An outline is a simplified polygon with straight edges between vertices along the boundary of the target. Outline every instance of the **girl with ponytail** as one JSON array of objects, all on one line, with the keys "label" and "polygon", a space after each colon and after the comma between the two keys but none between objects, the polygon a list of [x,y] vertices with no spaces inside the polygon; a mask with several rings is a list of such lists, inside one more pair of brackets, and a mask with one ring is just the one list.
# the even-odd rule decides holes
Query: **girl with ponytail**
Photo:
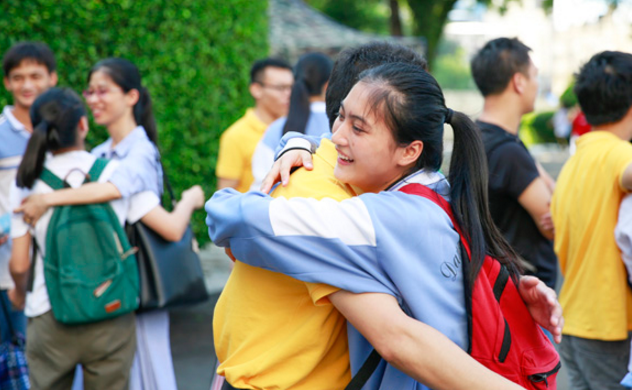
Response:
[{"label": "girl with ponytail", "polygon": [[[110,138],[92,150],[93,155],[119,161],[119,166],[106,183],[91,183],[77,189],[61,190],[49,194],[30,197],[17,211],[24,212],[25,217],[35,222],[49,207],[68,204],[98,203],[149,191],[161,198],[163,186],[163,175],[158,148],[158,136],[149,93],[142,84],[139,70],[132,62],[121,58],[110,58],[98,62],[88,74],[88,87],[83,93],[96,123],[106,127]],[[160,390],[176,390],[176,383],[169,343],[169,319],[167,311],[159,310],[137,315],[137,353],[131,380],[131,390],[153,389]],[[171,213],[179,219],[176,225],[163,218],[160,229],[152,228],[166,239],[172,241],[180,240],[189,222],[193,210],[202,206],[205,196],[199,186],[195,186],[183,193],[182,206]],[[161,208],[163,214],[169,215]]]},{"label": "girl with ponytail", "polygon": [[259,190],[262,182],[274,161],[274,152],[282,137],[288,132],[295,132],[312,136],[318,136],[330,132],[329,123],[325,111],[325,94],[328,82],[333,66],[331,59],[322,53],[309,53],[300,57],[294,68],[294,82],[291,94],[289,111],[287,117],[280,118],[271,124],[256,148],[251,161],[254,180],[250,190]]},{"label": "girl with ponytail", "polygon": [[[113,319],[81,325],[81,332],[77,333],[77,327],[60,324],[51,313],[51,305],[48,297],[42,255],[46,250],[48,224],[53,213],[50,209],[37,221],[14,213],[11,232],[13,242],[10,270],[16,286],[10,293],[13,304],[19,307],[24,306],[26,316],[30,318],[27,330],[28,343],[27,356],[33,389],[70,388],[77,364],[91,374],[86,376],[82,384],[86,388],[128,389],[136,347],[136,325],[134,313],[125,314]],[[74,188],[82,185],[97,157],[84,150],[84,142],[88,132],[88,123],[84,106],[79,96],[69,89],[51,88],[35,100],[30,112],[34,130],[18,170],[16,184],[11,191],[12,207],[17,207],[26,197],[52,194],[53,190],[40,177],[45,168]],[[126,220],[133,224],[139,219],[162,235],[183,235],[192,211],[203,203],[203,195],[193,190],[184,194],[174,213],[167,213],[160,205],[160,198],[152,191],[145,191],[110,203],[122,225]],[[110,161],[94,186],[106,186],[120,168],[118,161]],[[36,256],[32,290],[27,296],[26,286],[31,267],[31,253]],[[33,236],[37,239],[37,249],[31,248]],[[86,244],[74,243],[78,249]]]},{"label": "girl with ponytail", "polygon": [[[479,133],[469,117],[446,108],[441,88],[431,75],[417,66],[399,63],[390,63],[365,71],[340,105],[339,114],[333,125],[331,139],[338,153],[334,171],[335,181],[351,186],[359,196],[338,203],[332,199],[274,198],[255,192],[241,194],[228,190],[218,191],[206,204],[209,234],[216,245],[230,248],[235,258],[249,265],[283,273],[305,282],[327,284],[341,290],[322,296],[322,287],[309,287],[312,300],[320,305],[333,304],[353,326],[348,328],[351,369],[355,374],[366,360],[372,345],[389,364],[381,360],[365,389],[514,389],[522,388],[484,368],[464,352],[468,347],[468,320],[464,297],[466,287],[481,269],[485,255],[489,254],[507,266],[510,276],[517,280],[520,274],[516,256],[492,224],[488,209],[485,155]],[[430,199],[405,192],[407,186],[421,184],[451,204],[455,218],[471,248],[471,273],[465,276],[459,236],[449,216]],[[445,123],[453,127],[455,142],[448,180],[439,172],[443,153],[443,133]],[[554,303],[535,316],[550,329],[558,326],[559,306]],[[540,308],[551,299],[552,291],[541,294]],[[522,298],[531,303],[538,301],[526,296]]]}]

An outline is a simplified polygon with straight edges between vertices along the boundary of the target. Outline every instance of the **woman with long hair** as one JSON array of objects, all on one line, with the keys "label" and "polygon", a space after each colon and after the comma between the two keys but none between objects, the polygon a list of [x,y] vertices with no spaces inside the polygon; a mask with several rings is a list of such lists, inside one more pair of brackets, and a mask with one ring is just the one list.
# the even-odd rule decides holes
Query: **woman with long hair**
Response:
[{"label": "woman with long hair", "polygon": [[[127,389],[135,351],[136,329],[133,313],[124,314],[115,318],[77,326],[70,326],[60,323],[53,317],[44,275],[43,254],[46,250],[48,227],[52,214],[52,210],[44,214],[37,223],[23,220],[21,215],[14,215],[12,222],[12,235],[14,243],[10,268],[17,287],[11,294],[14,305],[21,306],[25,304],[25,313],[30,319],[27,331],[28,342],[27,355],[33,389],[70,389],[77,364],[81,364],[88,374],[84,375],[84,386],[88,389]],[[18,170],[16,186],[12,189],[12,205],[17,206],[29,195],[51,193],[53,189],[40,176],[45,169],[74,187],[81,186],[96,159],[94,155],[85,151],[84,141],[88,133],[88,125],[85,109],[79,97],[72,90],[53,88],[40,96],[31,107],[31,118],[34,130]],[[152,191],[145,191],[110,203],[122,226],[126,221],[133,223],[139,219],[152,228],[165,231],[163,224],[167,221],[179,227],[182,218],[166,213],[159,205],[159,199]],[[178,207],[185,213],[191,213],[199,201],[199,190],[186,192]],[[110,179],[119,167],[117,161],[111,161],[97,179],[101,184]],[[26,281],[31,265],[30,251],[36,256],[35,261],[32,292],[26,294]],[[32,249],[32,236],[39,245]]]},{"label": "woman with long hair", "polygon": [[[484,154],[480,137],[474,123],[464,114],[447,109],[441,89],[432,76],[418,67],[402,64],[388,64],[366,71],[342,103],[331,137],[338,155],[334,173],[337,180],[352,187],[359,196],[339,203],[333,200],[271,198],[259,193],[238,194],[229,190],[218,191],[206,206],[210,236],[217,245],[230,247],[235,257],[248,264],[283,273],[306,282],[325,283],[341,289],[326,296],[311,295],[316,304],[333,304],[354,327],[349,327],[349,346],[352,369],[356,373],[371,349],[363,335],[390,364],[380,363],[367,388],[406,389],[511,388],[516,385],[480,369],[463,351],[468,347],[467,313],[464,300],[465,285],[475,279],[487,254],[504,264],[513,279],[518,280],[519,270],[516,256],[494,226],[488,210]],[[460,238],[449,216],[430,199],[399,191],[410,184],[423,185],[450,202],[456,221],[471,248],[471,272],[466,274],[459,269],[465,260],[461,258]],[[442,159],[444,122],[454,129],[455,142],[448,181],[438,172]],[[423,325],[428,325],[442,333],[429,337],[415,337],[420,334],[430,335]],[[453,344],[444,342],[445,335]]]},{"label": "woman with long hair", "polygon": [[254,180],[250,190],[259,190],[262,182],[274,161],[274,151],[283,135],[290,131],[313,136],[318,136],[329,132],[329,125],[325,110],[325,95],[329,78],[333,67],[333,63],[330,58],[321,53],[314,52],[305,54],[300,57],[294,68],[294,80],[290,100],[290,105],[287,117],[280,118],[271,124],[256,148],[252,158],[252,169]]},{"label": "woman with long hair", "polygon": [[[110,58],[98,62],[91,70],[88,76],[88,87],[83,94],[96,123],[106,127],[110,138],[92,150],[93,155],[119,161],[119,166],[107,183],[88,184],[77,189],[57,191],[43,196],[30,197],[18,210],[24,212],[26,218],[36,221],[38,216],[49,207],[67,204],[81,204],[102,202],[150,190],[158,197],[162,196],[163,176],[157,144],[158,138],[149,91],[142,85],[140,72],[134,64],[127,60],[119,58]],[[176,385],[169,340],[169,318],[167,310],[157,310],[140,314],[136,317],[138,348],[131,379],[131,389],[176,389]],[[162,231],[153,229],[167,240],[177,241],[181,238],[190,219],[192,210],[175,209],[174,212],[183,217],[175,230],[166,220],[162,225]],[[202,192],[198,185],[192,188],[199,197]]]}]

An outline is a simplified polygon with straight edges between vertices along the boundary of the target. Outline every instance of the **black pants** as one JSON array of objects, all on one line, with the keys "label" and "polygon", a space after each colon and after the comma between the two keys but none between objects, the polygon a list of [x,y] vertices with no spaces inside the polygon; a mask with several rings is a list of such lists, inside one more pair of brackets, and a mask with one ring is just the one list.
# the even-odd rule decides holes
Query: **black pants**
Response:
[{"label": "black pants", "polygon": [[236,388],[235,388],[226,381],[225,380],[221,390],[241,390]]}]

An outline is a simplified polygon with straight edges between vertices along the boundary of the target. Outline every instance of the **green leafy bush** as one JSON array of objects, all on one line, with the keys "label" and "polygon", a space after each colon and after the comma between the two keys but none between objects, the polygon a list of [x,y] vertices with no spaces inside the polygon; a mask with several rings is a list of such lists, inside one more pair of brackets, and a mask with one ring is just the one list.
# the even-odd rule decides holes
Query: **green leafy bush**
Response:
[{"label": "green leafy bush", "polygon": [[527,145],[543,143],[556,143],[557,141],[554,132],[552,119],[555,114],[555,111],[545,111],[547,112],[531,113],[523,116],[521,124],[520,135],[521,138]]},{"label": "green leafy bush", "polygon": [[560,104],[564,107],[566,108],[570,108],[578,104],[578,100],[573,90],[575,84],[573,81],[566,89],[563,93],[560,98]]},{"label": "green leafy bush", "polygon": [[[56,54],[60,84],[80,91],[85,89],[88,70],[100,59],[113,56],[128,58],[139,67],[154,102],[154,110],[159,129],[159,141],[165,167],[175,188],[179,192],[194,184],[201,184],[209,196],[215,188],[215,168],[220,134],[252,104],[247,88],[250,67],[253,61],[267,55],[267,1],[233,0],[216,1],[198,0],[153,0],[143,1],[121,0],[87,0],[79,2],[72,0],[2,0],[0,4],[0,49],[3,53],[14,43],[25,40],[45,41]],[[203,212],[194,214],[194,226],[200,241],[208,241]],[[93,128],[88,141],[94,146],[107,138],[106,130]],[[11,102],[11,95],[3,90],[0,94],[0,106]]]}]

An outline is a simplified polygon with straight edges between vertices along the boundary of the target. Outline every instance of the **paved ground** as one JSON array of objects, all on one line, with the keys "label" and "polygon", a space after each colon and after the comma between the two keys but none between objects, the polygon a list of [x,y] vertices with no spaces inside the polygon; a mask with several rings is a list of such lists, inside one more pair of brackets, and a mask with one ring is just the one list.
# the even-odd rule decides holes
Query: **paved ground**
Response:
[{"label": "paved ground", "polygon": [[171,335],[172,353],[178,386],[180,390],[209,390],[215,365],[215,357],[212,332],[212,320],[215,304],[230,272],[230,261],[220,249],[211,245],[202,249],[201,256],[202,265],[206,278],[206,283],[211,295],[208,302],[188,308],[172,310],[170,314],[171,322]]},{"label": "paved ground", "polygon": [[[179,390],[209,390],[215,364],[215,359],[212,335],[212,319],[214,306],[227,279],[230,271],[230,261],[219,248],[211,245],[202,250],[201,258],[208,288],[212,295],[209,302],[192,307],[174,310],[171,313],[171,333],[172,351]],[[555,145],[532,148],[532,152],[550,174],[556,177],[568,156],[566,152]],[[566,373],[562,367],[558,382],[558,390],[569,390]]]}]

